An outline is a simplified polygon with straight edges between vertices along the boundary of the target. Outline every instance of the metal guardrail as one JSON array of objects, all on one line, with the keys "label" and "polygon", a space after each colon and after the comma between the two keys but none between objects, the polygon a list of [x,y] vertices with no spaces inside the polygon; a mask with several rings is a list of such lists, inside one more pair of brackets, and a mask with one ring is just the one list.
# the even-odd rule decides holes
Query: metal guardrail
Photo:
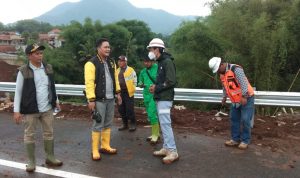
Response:
[{"label": "metal guardrail", "polygon": [[[255,91],[255,105],[278,106],[300,107],[300,92],[283,92],[261,91]],[[216,103],[220,103],[222,99],[222,90],[206,89],[193,89],[179,88],[175,88],[175,101],[192,101],[197,102]],[[83,96],[84,85],[76,85],[60,84],[56,84],[57,95],[79,96]],[[11,82],[0,82],[0,91],[15,92],[15,83]],[[143,98],[142,91],[143,93],[143,89],[137,87],[135,95],[134,94],[135,98]]]}]

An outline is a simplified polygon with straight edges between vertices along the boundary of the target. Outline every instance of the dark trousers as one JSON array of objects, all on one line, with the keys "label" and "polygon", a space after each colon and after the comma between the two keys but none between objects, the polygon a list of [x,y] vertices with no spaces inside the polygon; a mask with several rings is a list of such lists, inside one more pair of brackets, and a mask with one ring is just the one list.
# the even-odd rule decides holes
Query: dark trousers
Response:
[{"label": "dark trousers", "polygon": [[129,96],[128,92],[126,90],[122,90],[121,92],[122,104],[118,106],[118,110],[122,118],[124,124],[126,125],[128,124],[128,120],[130,120],[132,124],[135,124],[136,122],[134,110],[134,96],[130,97]]}]

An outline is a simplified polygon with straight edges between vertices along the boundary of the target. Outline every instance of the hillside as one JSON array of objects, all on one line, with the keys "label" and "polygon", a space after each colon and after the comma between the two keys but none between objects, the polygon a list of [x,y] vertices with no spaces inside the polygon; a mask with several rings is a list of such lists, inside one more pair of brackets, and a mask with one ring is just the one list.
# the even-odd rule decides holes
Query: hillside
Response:
[{"label": "hillside", "polygon": [[0,61],[0,82],[15,82],[17,71],[17,69],[19,66],[7,64],[7,63],[1,60]]},{"label": "hillside", "polygon": [[115,22],[123,19],[130,20],[134,19],[141,20],[147,23],[153,32],[165,34],[170,34],[179,26],[182,21],[187,20],[191,20],[195,17],[187,16],[183,17],[179,16],[176,16],[161,10],[156,10],[148,8],[138,8],[129,3],[127,0],[81,0],[80,2],[72,3],[68,2],[60,4],[48,12],[34,19],[42,21],[48,22],[54,25],[68,24],[70,21],[75,20],[81,22],[83,22],[86,17],[89,17],[93,20],[99,20],[105,24]]}]

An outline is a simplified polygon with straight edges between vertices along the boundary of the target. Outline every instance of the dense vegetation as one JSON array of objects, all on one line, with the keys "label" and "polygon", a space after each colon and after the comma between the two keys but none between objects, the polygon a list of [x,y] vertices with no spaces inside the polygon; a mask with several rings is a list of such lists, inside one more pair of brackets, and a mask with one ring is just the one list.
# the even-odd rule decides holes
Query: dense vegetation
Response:
[{"label": "dense vegetation", "polygon": [[[210,73],[207,66],[208,59],[213,56],[221,56],[230,62],[239,64],[243,66],[250,81],[257,90],[278,91],[287,91],[300,67],[300,59],[299,55],[300,49],[299,33],[300,27],[300,0],[253,0],[249,1],[241,0],[217,0],[211,4],[212,10],[212,14],[204,21],[200,21],[183,23],[181,27],[171,36],[171,45],[173,53],[177,59],[177,63],[180,83],[182,87],[205,88],[211,88],[217,86],[205,75]],[[300,91],[300,79],[298,78],[290,91]]]},{"label": "dense vegetation", "polygon": [[[216,0],[211,4],[212,14],[205,19],[183,22],[175,32],[169,36],[163,36],[152,32],[146,23],[136,20],[123,20],[115,23],[104,25],[99,21],[94,22],[88,17],[83,24],[73,20],[70,25],[58,27],[63,30],[62,35],[66,43],[62,48],[46,50],[45,58],[55,66],[57,83],[64,83],[83,84],[83,66],[86,59],[95,53],[94,45],[97,38],[102,37],[109,38],[113,49],[111,57],[116,58],[123,53],[129,57],[129,64],[139,71],[142,67],[141,59],[147,54],[146,46],[153,37],[159,37],[164,39],[168,48],[175,58],[178,75],[178,87],[187,88],[221,88],[219,83],[208,68],[208,60],[214,56],[222,56],[229,62],[236,63],[242,65],[251,83],[260,91],[287,91],[300,68],[300,0]],[[20,21],[13,25],[7,26],[0,23],[0,30],[14,29],[18,31],[29,40],[35,40],[36,36],[27,34],[47,31],[52,28],[50,24],[31,21]],[[289,91],[300,91],[300,82],[299,77]]]}]

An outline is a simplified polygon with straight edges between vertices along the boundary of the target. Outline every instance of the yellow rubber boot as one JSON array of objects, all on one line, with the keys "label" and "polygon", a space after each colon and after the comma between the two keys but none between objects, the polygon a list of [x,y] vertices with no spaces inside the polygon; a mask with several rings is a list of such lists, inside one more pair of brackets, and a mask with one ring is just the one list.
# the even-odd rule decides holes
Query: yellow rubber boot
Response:
[{"label": "yellow rubber boot", "polygon": [[101,159],[101,158],[98,148],[99,150],[99,145],[100,135],[101,133],[100,132],[96,132],[92,131],[92,159],[95,161],[97,161]]},{"label": "yellow rubber boot", "polygon": [[160,137],[160,128],[159,123],[155,124],[154,125],[154,130],[152,132],[154,133],[151,135],[154,135],[158,137]]},{"label": "yellow rubber boot", "polygon": [[101,147],[100,152],[103,153],[112,154],[116,154],[117,152],[118,151],[114,148],[111,148],[110,144],[110,140],[111,130],[110,128],[105,128],[107,129],[103,129],[101,132]]},{"label": "yellow rubber boot", "polygon": [[160,137],[159,124],[158,123],[153,125],[152,126],[152,137],[150,143],[154,145],[158,143]]}]

